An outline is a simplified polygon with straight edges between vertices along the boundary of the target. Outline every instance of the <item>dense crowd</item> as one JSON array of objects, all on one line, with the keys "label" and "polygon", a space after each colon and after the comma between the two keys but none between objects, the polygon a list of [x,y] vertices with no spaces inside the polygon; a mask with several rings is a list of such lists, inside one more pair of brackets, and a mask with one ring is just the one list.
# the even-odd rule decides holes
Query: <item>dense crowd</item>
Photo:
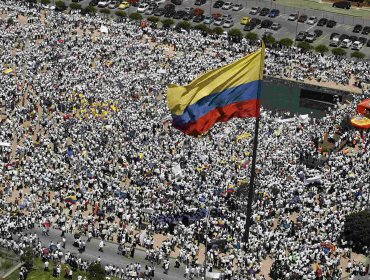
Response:
[{"label": "dense crowd", "polygon": [[[202,267],[198,260],[202,245],[207,243],[207,271],[220,271],[222,279],[264,279],[270,271],[262,271],[261,263],[270,257],[273,261],[270,275],[276,279],[341,279],[343,273],[340,262],[343,257],[348,258],[350,274],[368,273],[368,267],[352,261],[348,244],[341,237],[345,215],[355,210],[365,209],[369,190],[369,137],[343,125],[344,117],[355,113],[356,103],[369,94],[366,87],[370,80],[369,62],[305,53],[295,48],[266,49],[265,75],[277,77],[322,80],[348,85],[352,74],[363,91],[363,96],[354,96],[354,102],[339,105],[321,119],[302,120],[296,115],[293,122],[283,122],[284,116],[262,109],[257,168],[258,173],[249,244],[244,243],[245,205],[240,195],[247,182],[249,170],[241,168],[242,163],[251,158],[254,119],[238,119],[215,126],[210,133],[199,138],[190,138],[171,128],[165,98],[168,83],[186,84],[202,73],[228,63],[256,50],[259,46],[244,39],[236,44],[221,38],[202,36],[197,30],[187,33],[149,28],[142,29],[137,23],[120,23],[95,17],[49,11],[42,13],[40,7],[29,7],[10,0],[0,2],[0,11],[16,20],[11,25],[5,20],[0,23],[0,82],[1,114],[6,117],[0,123],[0,169],[1,204],[0,229],[0,245],[21,255],[30,243],[37,254],[46,260],[62,261],[86,271],[87,265],[82,253],[92,237],[102,240],[95,253],[103,255],[104,241],[118,242],[118,254],[134,257],[136,245],[144,249],[148,263],[145,269],[134,263],[125,268],[106,265],[107,274],[124,279],[153,278],[155,266],[160,265],[166,273],[182,268],[185,278],[202,277]],[[325,165],[314,169],[307,167],[301,158],[318,159],[321,155],[315,143],[326,135],[333,138],[334,133],[353,151],[345,154],[341,148],[329,153]],[[42,244],[38,236],[27,234],[33,227],[40,227],[47,236],[50,227],[62,231],[62,237],[53,244]],[[81,234],[74,243],[82,255],[70,257],[63,249],[63,233]],[[166,237],[159,245],[155,240],[160,234]],[[108,28],[108,33],[99,33],[102,24]],[[369,253],[369,248],[362,248],[363,253]],[[321,178],[311,183],[309,178]]]}]

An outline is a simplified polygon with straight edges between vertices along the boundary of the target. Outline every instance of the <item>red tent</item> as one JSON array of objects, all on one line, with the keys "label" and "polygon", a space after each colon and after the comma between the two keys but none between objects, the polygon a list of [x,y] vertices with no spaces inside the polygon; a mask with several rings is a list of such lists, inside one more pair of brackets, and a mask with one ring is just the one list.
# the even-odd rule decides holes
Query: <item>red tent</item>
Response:
[{"label": "red tent", "polygon": [[370,115],[370,99],[367,99],[363,101],[359,104],[358,104],[357,108],[358,112],[359,113],[363,115]]}]

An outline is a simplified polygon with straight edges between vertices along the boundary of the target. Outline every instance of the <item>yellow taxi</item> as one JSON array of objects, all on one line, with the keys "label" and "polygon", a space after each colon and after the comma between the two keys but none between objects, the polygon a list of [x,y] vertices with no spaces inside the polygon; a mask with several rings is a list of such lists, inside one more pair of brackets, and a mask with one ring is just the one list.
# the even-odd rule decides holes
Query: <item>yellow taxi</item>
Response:
[{"label": "yellow taxi", "polygon": [[240,24],[245,25],[247,24],[252,20],[248,17],[246,16],[241,19]]},{"label": "yellow taxi", "polygon": [[129,8],[130,5],[129,2],[125,1],[121,3],[121,4],[117,7],[122,10],[125,9]]}]

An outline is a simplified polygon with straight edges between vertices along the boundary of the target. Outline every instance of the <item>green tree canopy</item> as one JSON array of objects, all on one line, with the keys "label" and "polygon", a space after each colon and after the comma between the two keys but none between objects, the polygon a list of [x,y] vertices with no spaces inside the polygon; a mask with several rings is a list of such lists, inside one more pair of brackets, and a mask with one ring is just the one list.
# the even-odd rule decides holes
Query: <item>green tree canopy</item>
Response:
[{"label": "green tree canopy", "polygon": [[282,46],[291,47],[293,44],[294,43],[292,39],[288,38],[282,38],[279,42]]},{"label": "green tree canopy", "polygon": [[50,0],[41,0],[41,4],[45,5],[49,5],[50,4]]},{"label": "green tree canopy", "polygon": [[109,15],[111,12],[111,10],[107,8],[104,8],[100,9],[100,11],[102,14]]},{"label": "green tree canopy", "polygon": [[370,247],[370,214],[369,210],[353,213],[345,217],[343,236],[347,242],[353,241],[353,250],[356,252],[363,253],[363,247],[365,246]]},{"label": "green tree canopy", "polygon": [[297,45],[297,47],[303,50],[304,51],[309,51],[313,49],[313,46],[307,42],[299,42]]},{"label": "green tree canopy", "polygon": [[240,29],[236,28],[233,28],[228,31],[228,35],[231,37],[236,37],[240,38],[242,37],[242,33]]},{"label": "green tree canopy", "polygon": [[332,50],[332,54],[336,56],[344,56],[346,55],[346,51],[344,49],[340,48],[333,48]]},{"label": "green tree canopy", "polygon": [[216,27],[212,30],[214,34],[218,35],[222,35],[224,31],[221,27]]},{"label": "green tree canopy", "polygon": [[75,10],[81,10],[81,5],[79,3],[75,3],[73,2],[69,5],[70,9]]},{"label": "green tree canopy", "polygon": [[329,50],[327,46],[325,45],[319,45],[315,47],[315,51],[319,53],[327,53]]},{"label": "green tree canopy", "polygon": [[207,25],[203,24],[198,24],[194,26],[194,29],[199,30],[203,32],[207,32],[208,34],[209,30],[209,27]]},{"label": "green tree canopy", "polygon": [[33,251],[31,247],[27,247],[24,251],[24,253],[21,257],[21,261],[25,263],[24,264],[28,271],[30,271],[32,269],[34,262],[34,258]]},{"label": "green tree canopy", "polygon": [[89,280],[98,280],[105,279],[105,271],[101,264],[97,263],[92,263],[88,268]]},{"label": "green tree canopy", "polygon": [[186,21],[182,21],[178,23],[177,26],[179,28],[186,30],[190,30],[190,29],[192,26],[190,22]]},{"label": "green tree canopy", "polygon": [[126,17],[127,13],[126,15],[126,12],[119,10],[115,12],[115,15],[121,18]]},{"label": "green tree canopy", "polygon": [[92,6],[88,5],[85,9],[85,12],[91,15],[96,14],[97,10],[94,6]]},{"label": "green tree canopy", "polygon": [[55,2],[56,10],[61,11],[63,11],[67,9],[67,7],[65,3],[63,2],[65,1],[59,0]]},{"label": "green tree canopy", "polygon": [[245,37],[247,40],[253,41],[257,41],[258,39],[258,34],[257,34],[253,32],[248,32]]},{"label": "green tree canopy", "polygon": [[131,20],[138,21],[142,20],[143,17],[142,16],[140,13],[135,13],[137,12],[130,14],[130,16],[129,16]]},{"label": "green tree canopy", "polygon": [[174,24],[174,20],[167,18],[169,19],[166,19],[162,20],[163,26],[163,27],[168,28],[170,27]]},{"label": "green tree canopy", "polygon": [[155,23],[159,21],[159,17],[153,16],[151,16],[146,19],[150,22],[151,22]]},{"label": "green tree canopy", "polygon": [[365,58],[365,54],[359,51],[354,51],[353,53],[352,51],[351,57],[361,59]]},{"label": "green tree canopy", "polygon": [[272,35],[265,35],[267,36],[263,36],[263,41],[266,43],[264,44],[271,45],[275,44],[276,40]]}]

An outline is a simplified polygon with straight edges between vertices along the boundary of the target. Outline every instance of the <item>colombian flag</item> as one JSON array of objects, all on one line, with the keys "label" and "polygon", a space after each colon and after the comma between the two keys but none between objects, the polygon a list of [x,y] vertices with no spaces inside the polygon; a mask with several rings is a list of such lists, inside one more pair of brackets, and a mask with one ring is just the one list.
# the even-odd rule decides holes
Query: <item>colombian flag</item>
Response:
[{"label": "colombian flag", "polygon": [[196,79],[186,86],[169,85],[167,95],[167,102],[173,118],[173,126],[186,134],[196,136],[204,133],[213,127],[216,122],[225,122],[233,118],[258,117],[260,113],[260,89],[263,77],[264,55],[264,44],[261,49],[235,62],[204,74]]},{"label": "colombian flag", "polygon": [[76,204],[77,200],[77,197],[75,196],[68,196],[65,198],[65,202],[68,203],[72,204]]}]

